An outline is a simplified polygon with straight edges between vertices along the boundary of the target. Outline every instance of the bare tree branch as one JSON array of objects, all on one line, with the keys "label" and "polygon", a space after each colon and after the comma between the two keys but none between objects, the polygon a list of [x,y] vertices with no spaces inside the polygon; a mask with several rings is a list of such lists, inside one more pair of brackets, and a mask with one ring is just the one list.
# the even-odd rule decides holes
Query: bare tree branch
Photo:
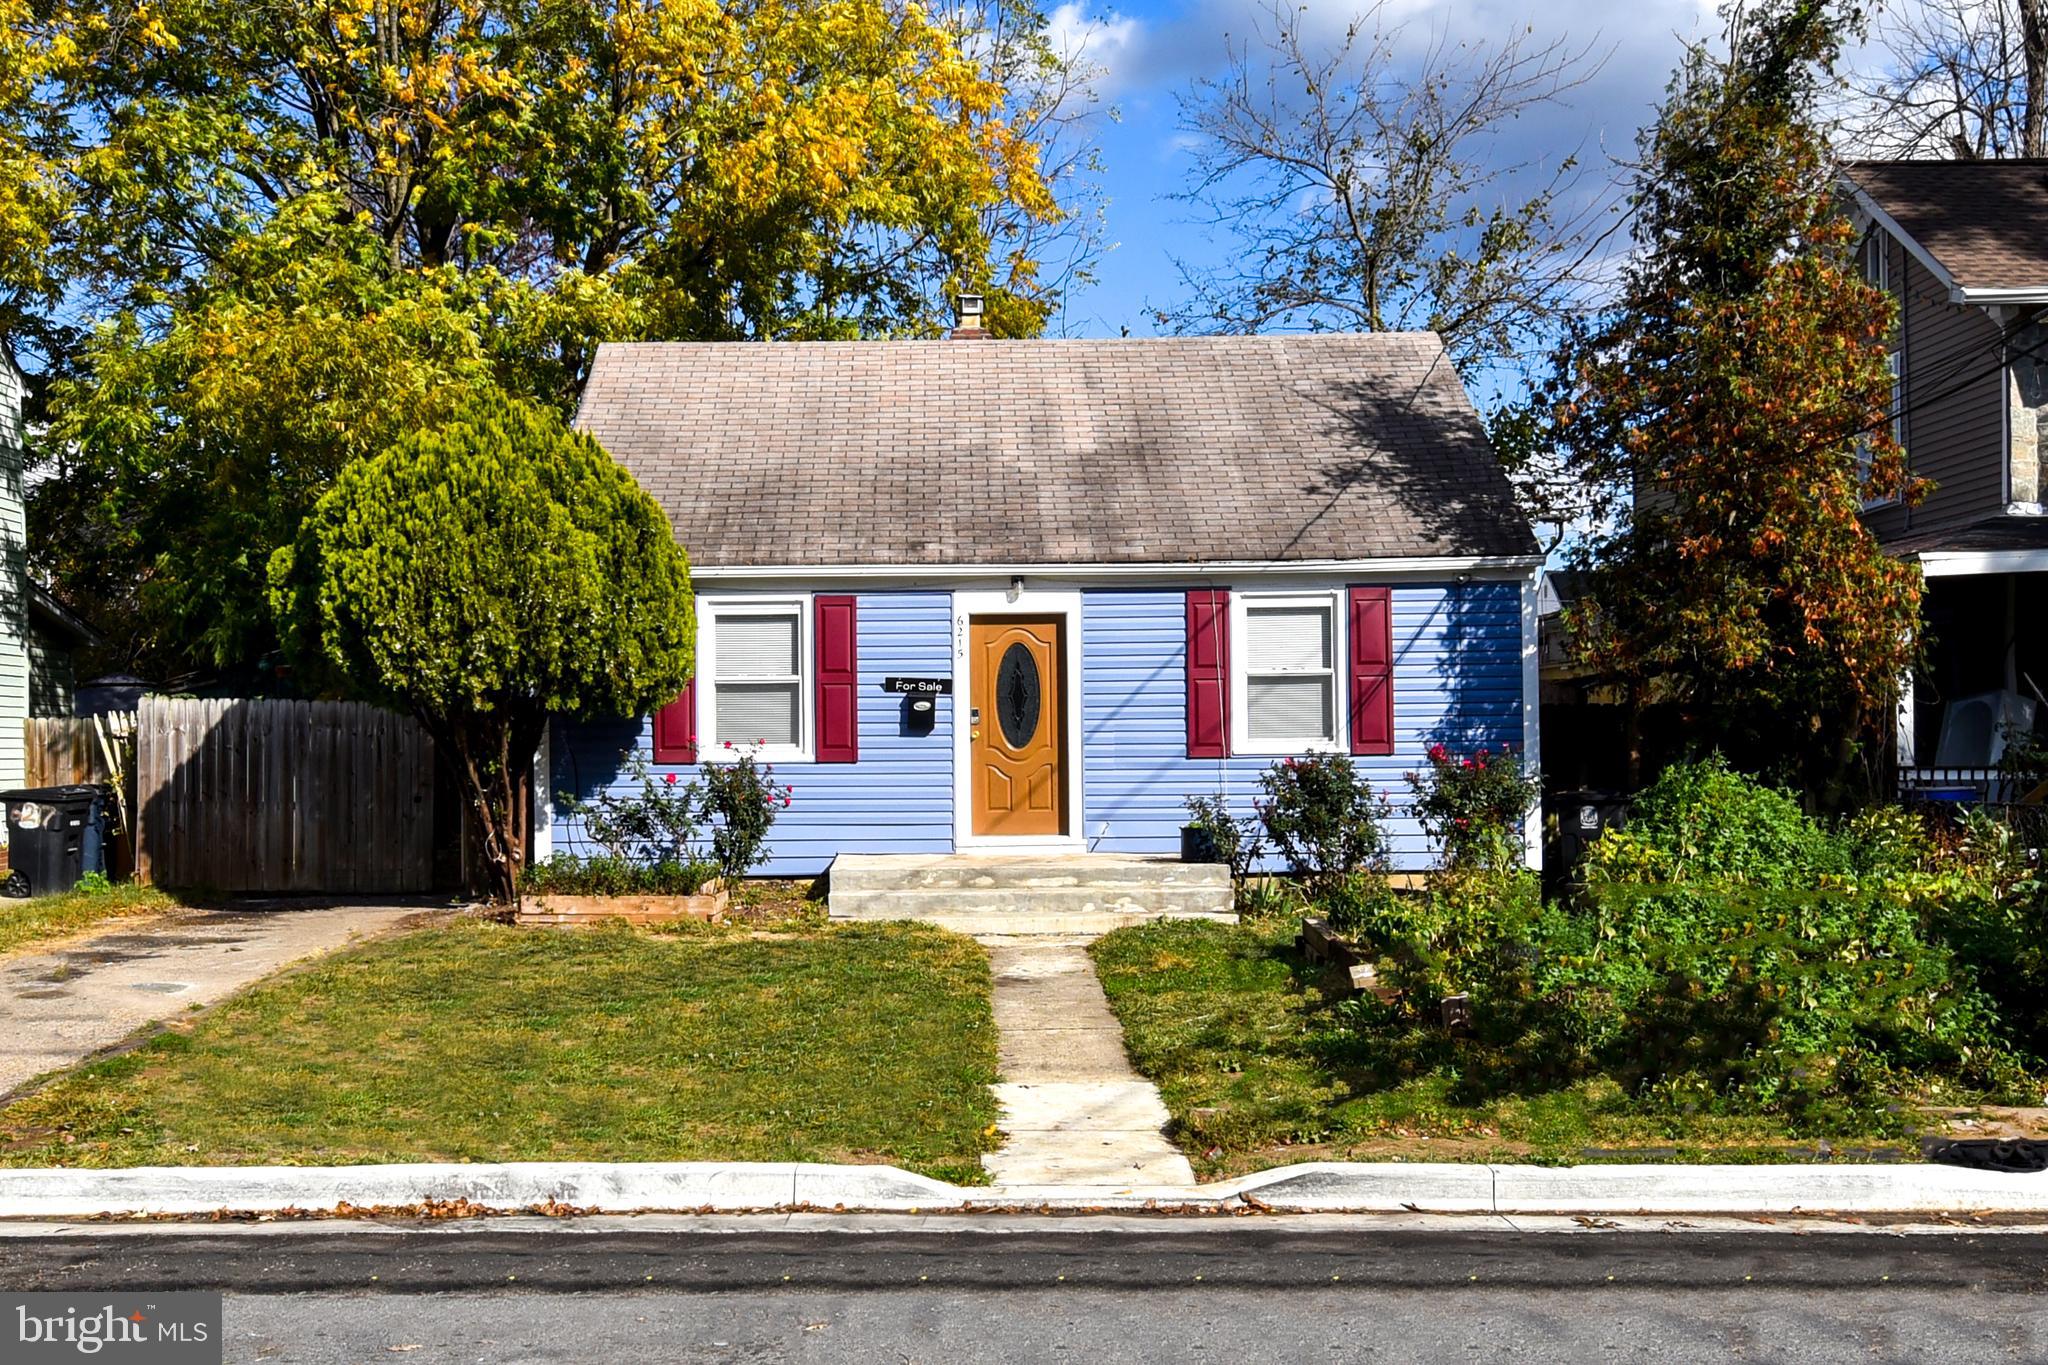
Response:
[{"label": "bare tree branch", "polygon": [[1587,285],[1601,199],[1580,197],[1577,158],[1503,160],[1497,145],[1514,119],[1561,101],[1598,71],[1590,50],[1561,39],[1536,43],[1525,29],[1494,45],[1453,44],[1439,32],[1413,54],[1378,0],[1329,48],[1304,26],[1304,11],[1276,0],[1250,42],[1234,46],[1227,75],[1198,83],[1182,100],[1182,127],[1199,140],[1193,181],[1181,197],[1239,242],[1238,267],[1220,273],[1179,262],[1191,299],[1158,319],[1179,331],[1250,332],[1273,328],[1436,329],[1462,373],[1514,354],[1577,306]]},{"label": "bare tree branch", "polygon": [[1874,41],[1884,58],[1876,72],[1850,84],[1856,104],[1845,121],[1851,145],[1869,156],[1899,158],[1930,157],[1959,158],[2048,157],[2048,0],[1922,0],[1888,12],[1875,27]]}]

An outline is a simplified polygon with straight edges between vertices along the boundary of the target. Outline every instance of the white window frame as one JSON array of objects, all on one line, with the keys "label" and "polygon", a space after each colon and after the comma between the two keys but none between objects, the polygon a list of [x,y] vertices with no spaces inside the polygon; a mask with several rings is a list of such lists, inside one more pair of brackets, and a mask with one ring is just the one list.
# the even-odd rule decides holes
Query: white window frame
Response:
[{"label": "white window frame", "polygon": [[[1348,752],[1349,673],[1348,624],[1344,593],[1337,588],[1306,591],[1264,592],[1232,591],[1230,599],[1230,698],[1231,754],[1247,756],[1282,756],[1309,753]],[[1254,676],[1249,657],[1249,614],[1254,607],[1308,607],[1328,610],[1331,623],[1331,736],[1251,737],[1249,724],[1249,679]],[[1260,671],[1257,676],[1281,676]]]},{"label": "white window frame", "polygon": [[[1893,442],[1903,448],[1905,417],[1903,409],[1904,389],[1903,366],[1904,354],[1902,349],[1893,349],[1887,353],[1887,366],[1891,376],[1889,403],[1889,424]],[[1866,482],[1873,459],[1867,439],[1859,439],[1856,452],[1856,465],[1859,484]],[[1861,509],[1868,511],[1890,506],[1898,501],[1896,493],[1862,498]]]},{"label": "white window frame", "polygon": [[1862,266],[1865,282],[1886,293],[1891,290],[1889,251],[1890,243],[1888,234],[1881,228],[1873,227],[1865,237]]},{"label": "white window frame", "polygon": [[[815,747],[814,695],[815,691],[814,614],[811,594],[737,594],[697,597],[697,726],[699,762],[710,763],[733,762],[745,752],[770,763],[813,762]],[[794,612],[798,623],[797,724],[798,743],[736,744],[729,750],[717,735],[717,619],[723,615],[757,615],[780,611]]]}]

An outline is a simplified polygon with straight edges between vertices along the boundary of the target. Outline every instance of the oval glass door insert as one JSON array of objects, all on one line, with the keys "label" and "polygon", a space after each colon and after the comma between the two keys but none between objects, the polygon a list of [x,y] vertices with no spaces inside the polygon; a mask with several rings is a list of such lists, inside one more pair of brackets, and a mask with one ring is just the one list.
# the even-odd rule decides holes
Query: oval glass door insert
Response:
[{"label": "oval glass door insert", "polygon": [[1022,750],[1032,739],[1038,729],[1041,680],[1036,660],[1030,650],[1020,641],[1006,649],[999,663],[995,683],[995,704],[1002,733],[1011,748]]}]

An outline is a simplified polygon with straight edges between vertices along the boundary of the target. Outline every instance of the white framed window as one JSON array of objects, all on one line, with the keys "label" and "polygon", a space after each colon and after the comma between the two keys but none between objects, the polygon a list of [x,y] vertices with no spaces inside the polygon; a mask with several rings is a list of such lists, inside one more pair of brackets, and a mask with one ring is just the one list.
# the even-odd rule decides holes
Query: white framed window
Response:
[{"label": "white framed window", "polygon": [[[1891,379],[1889,395],[1890,429],[1893,442],[1904,446],[1904,395],[1902,369],[1903,351],[1893,350],[1887,354],[1887,366]],[[1859,439],[1856,452],[1858,483],[1867,482],[1874,457],[1867,441]],[[1863,510],[1869,510],[1886,506],[1896,501],[1895,495],[1880,492],[1877,496],[1866,496],[1862,501]]]},{"label": "white framed window", "polygon": [[1341,749],[1343,740],[1343,616],[1338,592],[1231,594],[1231,751],[1237,754],[1276,755]]},{"label": "white framed window", "polygon": [[1873,227],[1864,238],[1862,268],[1866,281],[1879,290],[1890,291],[1890,266],[1889,237],[1883,230]]},{"label": "white framed window", "polygon": [[1890,392],[1891,433],[1894,443],[1904,447],[1905,412],[1903,382],[1903,351],[1893,350],[1887,355],[1887,366],[1891,381]]},{"label": "white framed window", "polygon": [[698,728],[700,761],[727,760],[742,748],[770,761],[804,761],[812,757],[812,708],[808,703],[813,672],[812,609],[808,597],[732,597],[698,598]]}]

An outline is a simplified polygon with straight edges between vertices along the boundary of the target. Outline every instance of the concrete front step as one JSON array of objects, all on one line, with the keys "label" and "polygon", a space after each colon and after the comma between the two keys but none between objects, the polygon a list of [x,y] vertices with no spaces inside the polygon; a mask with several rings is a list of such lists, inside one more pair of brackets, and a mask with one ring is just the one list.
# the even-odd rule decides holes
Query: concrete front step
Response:
[{"label": "concrete front step", "polygon": [[1236,923],[1236,915],[1214,914],[1157,915],[1098,912],[1063,914],[1042,914],[1026,911],[988,911],[960,914],[925,912],[913,916],[917,921],[979,939],[1018,937],[1065,936],[1087,941],[1117,929],[1162,919],[1204,919],[1222,923]]},{"label": "concrete front step", "polygon": [[1065,856],[944,856],[842,855],[834,861],[828,877],[830,914],[835,920],[910,919],[941,923],[972,933],[1089,933],[1160,917],[1233,918],[1233,892],[1227,867],[1184,863],[1169,859],[1076,854]]},{"label": "concrete front step", "polygon": [[1011,889],[1041,890],[1083,886],[1125,886],[1147,890],[1230,889],[1229,870],[1224,865],[1184,863],[1172,857],[1077,853],[1066,855],[838,855],[829,872],[833,891]]}]

